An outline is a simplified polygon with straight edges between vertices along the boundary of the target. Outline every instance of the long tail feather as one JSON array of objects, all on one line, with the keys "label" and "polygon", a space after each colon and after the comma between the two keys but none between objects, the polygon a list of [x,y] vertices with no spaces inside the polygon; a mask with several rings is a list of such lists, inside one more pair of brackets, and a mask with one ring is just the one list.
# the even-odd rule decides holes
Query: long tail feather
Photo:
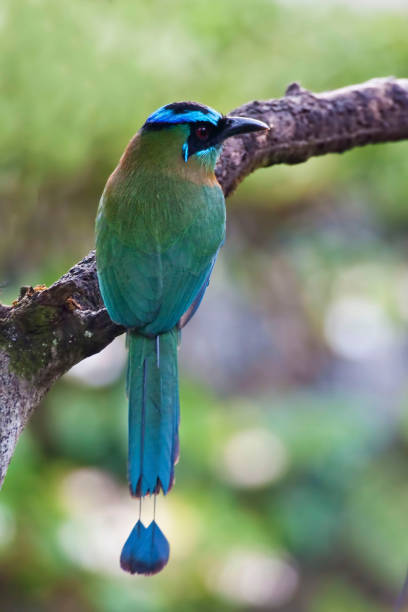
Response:
[{"label": "long tail feather", "polygon": [[174,464],[177,458],[178,452],[179,401],[178,390],[177,345],[178,332],[176,328],[155,338],[148,338],[131,331],[128,336],[129,351],[128,374],[127,384],[129,403],[129,449],[128,462],[129,482],[131,494],[138,497],[155,493],[162,489],[166,494],[174,482]]}]

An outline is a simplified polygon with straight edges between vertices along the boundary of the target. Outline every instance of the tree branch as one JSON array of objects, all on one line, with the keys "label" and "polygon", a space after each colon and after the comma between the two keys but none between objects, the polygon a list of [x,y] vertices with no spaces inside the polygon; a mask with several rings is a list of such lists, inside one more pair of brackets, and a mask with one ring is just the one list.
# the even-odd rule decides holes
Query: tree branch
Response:
[{"label": "tree branch", "polygon": [[[41,287],[23,288],[19,299],[11,306],[0,305],[0,484],[3,480],[19,436],[33,411],[54,382],[73,365],[86,357],[99,351],[125,330],[111,322],[100,297],[96,275],[94,253],[93,251],[49,288]],[[312,94],[295,83],[289,86],[284,98],[265,101],[253,101],[235,110],[232,114],[252,117],[263,120],[272,126],[270,132],[247,135],[228,140],[217,165],[216,175],[227,197],[244,178],[258,168],[280,163],[293,164],[304,162],[310,157],[332,153],[337,153],[368,144],[408,139],[408,79],[373,79],[362,84],[319,94]]]}]

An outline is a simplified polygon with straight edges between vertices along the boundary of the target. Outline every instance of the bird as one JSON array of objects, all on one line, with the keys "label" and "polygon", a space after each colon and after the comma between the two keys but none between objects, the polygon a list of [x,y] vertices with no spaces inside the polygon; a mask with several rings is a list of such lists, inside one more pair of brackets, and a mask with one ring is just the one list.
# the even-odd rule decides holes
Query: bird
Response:
[{"label": "bird", "polygon": [[[178,429],[180,420],[177,354],[181,331],[198,309],[208,285],[218,253],[225,240],[226,214],[224,195],[215,175],[215,166],[224,141],[232,136],[269,129],[268,124],[253,118],[223,115],[212,108],[196,102],[174,102],[161,107],[152,113],[130,141],[104,188],[96,217],[96,261],[98,282],[104,304],[112,321],[126,328],[128,352],[127,380],[128,412],[128,481],[131,495],[138,498],[169,492],[174,482],[174,469],[179,453]],[[142,522],[139,518],[123,547],[120,559],[121,567],[127,572],[148,575],[155,574],[166,565],[169,555],[169,543],[154,518],[147,528]]]}]

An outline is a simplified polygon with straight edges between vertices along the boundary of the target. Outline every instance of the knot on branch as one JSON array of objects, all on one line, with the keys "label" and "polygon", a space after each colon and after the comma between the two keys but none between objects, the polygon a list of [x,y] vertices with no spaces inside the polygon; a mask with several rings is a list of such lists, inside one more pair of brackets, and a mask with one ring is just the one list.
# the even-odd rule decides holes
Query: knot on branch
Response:
[{"label": "knot on branch", "polygon": [[308,90],[302,87],[299,82],[293,82],[287,86],[285,93],[285,96],[307,95],[309,95],[313,97],[313,94]]}]

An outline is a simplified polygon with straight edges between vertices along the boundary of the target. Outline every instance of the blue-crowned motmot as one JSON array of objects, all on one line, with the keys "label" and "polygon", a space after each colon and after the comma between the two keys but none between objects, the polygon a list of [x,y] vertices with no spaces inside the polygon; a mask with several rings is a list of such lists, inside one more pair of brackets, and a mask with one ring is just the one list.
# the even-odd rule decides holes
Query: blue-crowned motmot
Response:
[{"label": "blue-crowned motmot", "polygon": [[[254,119],[224,116],[209,107],[193,102],[177,102],[165,106],[153,112],[129,143],[116,168],[108,180],[101,198],[96,220],[96,252],[98,279],[103,300],[112,320],[126,327],[129,351],[127,377],[129,417],[128,475],[131,495],[138,497],[169,491],[174,481],[174,466],[178,458],[179,400],[177,354],[179,331],[191,319],[203,298],[217,255],[225,236],[225,203],[223,193],[214,174],[215,165],[224,140],[235,135],[267,129],[267,124]],[[122,550],[121,567],[132,573],[155,574],[168,562],[169,544],[154,519],[147,528],[138,520]]]}]

